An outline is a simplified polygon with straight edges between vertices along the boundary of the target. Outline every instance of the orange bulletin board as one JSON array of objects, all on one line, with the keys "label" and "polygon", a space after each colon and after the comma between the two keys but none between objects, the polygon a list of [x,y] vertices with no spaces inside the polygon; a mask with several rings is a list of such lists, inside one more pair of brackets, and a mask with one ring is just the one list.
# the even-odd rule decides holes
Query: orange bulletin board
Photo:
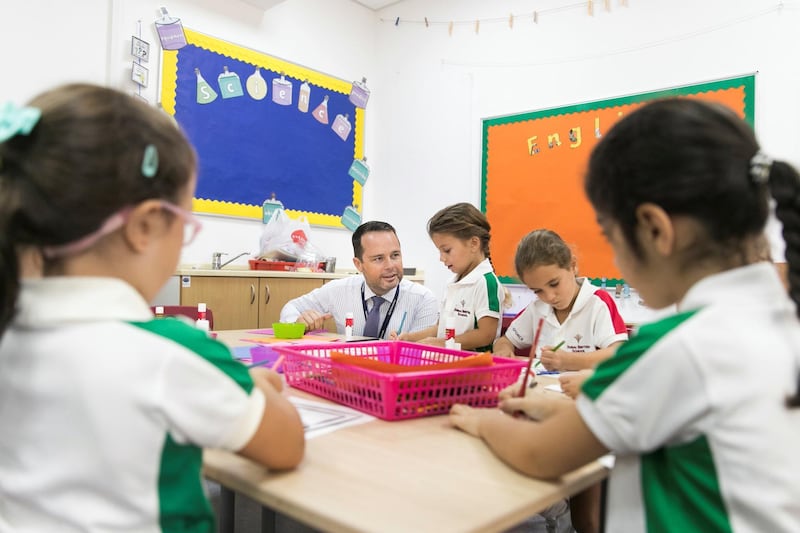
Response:
[{"label": "orange bulletin board", "polygon": [[731,108],[752,126],[754,122],[754,75],[735,78],[593,102],[487,119],[483,119],[483,146],[481,206],[490,221],[492,232],[491,254],[496,271],[503,281],[516,282],[513,263],[517,242],[532,229],[547,228],[556,231],[572,246],[577,256],[580,275],[592,277],[619,278],[620,274],[614,264],[612,251],[602,236],[593,211],[583,191],[583,177],[590,153],[600,138],[615,122],[647,101],[659,98],[677,96],[702,99],[723,103]]}]

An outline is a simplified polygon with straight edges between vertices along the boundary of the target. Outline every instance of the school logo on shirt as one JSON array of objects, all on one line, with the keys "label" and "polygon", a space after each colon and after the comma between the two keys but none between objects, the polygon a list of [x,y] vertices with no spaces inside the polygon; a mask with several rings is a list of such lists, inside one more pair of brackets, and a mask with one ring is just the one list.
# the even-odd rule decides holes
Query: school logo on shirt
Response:
[{"label": "school logo on shirt", "polygon": [[464,299],[462,299],[459,303],[461,308],[457,307],[453,309],[453,311],[457,316],[462,317],[468,317],[472,314],[471,313],[467,308],[466,310],[466,303]]},{"label": "school logo on shirt", "polygon": [[581,345],[580,341],[584,338],[581,334],[577,334],[573,336],[577,344],[574,345],[570,344],[569,347],[569,351],[576,353],[580,353],[584,352],[593,351],[592,346],[588,345]]}]

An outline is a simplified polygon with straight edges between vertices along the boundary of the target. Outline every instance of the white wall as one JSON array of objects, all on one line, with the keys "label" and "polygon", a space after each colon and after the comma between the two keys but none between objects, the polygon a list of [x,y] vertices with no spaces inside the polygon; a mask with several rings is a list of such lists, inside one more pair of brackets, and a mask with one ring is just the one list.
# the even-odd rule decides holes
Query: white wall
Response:
[{"label": "white wall", "polygon": [[[800,130],[800,40],[796,39],[800,20],[800,3],[771,1],[713,0],[629,0],[627,8],[612,0],[610,14],[603,10],[603,1],[595,1],[595,16],[589,18],[584,7],[541,16],[537,25],[531,19],[517,19],[512,29],[508,28],[507,16],[573,4],[566,0],[525,1],[441,0],[409,0],[379,11],[378,41],[379,71],[374,88],[381,101],[391,103],[381,110],[381,122],[373,123],[378,141],[382,183],[372,208],[388,220],[397,222],[406,257],[418,258],[416,264],[425,268],[427,285],[439,293],[450,274],[437,262],[436,251],[424,232],[425,221],[438,209],[456,201],[470,201],[480,206],[481,118],[561,106],[758,72],[756,79],[756,130],[765,149],[775,156],[799,162]],[[403,23],[426,18],[430,21],[465,21],[500,17],[501,23],[483,23],[477,36],[473,24],[456,25],[451,38],[445,25]],[[495,262],[513,259],[493,257]],[[530,229],[537,226],[533,215]]]},{"label": "white wall", "polygon": [[[611,13],[603,12],[603,1],[596,1],[594,18],[578,8],[542,15],[538,24],[518,18],[512,31],[505,20],[509,13],[531,13],[530,0],[404,0],[376,14],[348,0],[286,0],[266,12],[238,0],[176,0],[162,4],[191,28],[349,80],[366,76],[372,93],[367,112],[366,151],[373,172],[365,188],[364,219],[383,219],[395,225],[402,240],[406,265],[425,269],[428,286],[440,294],[448,274],[424,231],[427,219],[439,208],[457,201],[480,202],[481,118],[559,106],[758,72],[756,79],[756,130],[766,151],[799,164],[800,127],[800,41],[795,36],[800,23],[800,1],[688,0],[628,0],[629,8],[611,0]],[[21,101],[58,82],[82,79],[131,90],[129,43],[141,18],[144,37],[156,51],[157,41],[152,23],[162,3],[151,0],[84,0],[68,2],[0,0],[0,67],[4,73],[3,97]],[[256,249],[261,223],[206,216],[204,233],[183,255],[184,262],[208,262],[212,251],[235,253]],[[349,266],[352,253],[348,231],[314,228],[311,240],[338,259],[338,268]],[[457,25],[451,38],[445,25],[404,24],[403,19],[438,21],[501,18],[501,23],[483,23],[477,36],[472,25]],[[541,0],[534,3],[539,11],[575,4],[567,0]],[[155,102],[154,78],[145,95]]]},{"label": "white wall", "polygon": [[[88,81],[134,92],[136,87],[130,80],[130,40],[137,32],[141,21],[141,37],[151,45],[151,60],[144,64],[150,71],[150,86],[141,92],[151,103],[157,103],[158,40],[153,23],[161,6],[166,6],[172,16],[179,17],[186,27],[315,69],[348,81],[373,76],[377,59],[375,47],[376,13],[348,0],[287,0],[266,11],[239,0],[75,0],[68,2],[52,2],[48,0],[27,0],[23,2],[0,0],[0,68],[5,72],[3,79],[13,78],[16,82],[4,84],[0,101],[9,99],[22,103],[35,94],[54,85],[71,81]],[[182,263],[210,263],[213,251],[228,252],[231,257],[245,251],[256,252],[262,228],[260,221],[201,215],[205,227],[193,244],[185,249],[181,259]],[[339,268],[351,267],[352,249],[349,231],[314,227],[311,238],[327,255],[337,256]],[[370,105],[365,136],[366,153],[376,145],[374,123],[378,120]],[[365,192],[365,216],[371,217],[369,196],[374,185],[368,183]],[[247,264],[245,256],[235,264]]]}]

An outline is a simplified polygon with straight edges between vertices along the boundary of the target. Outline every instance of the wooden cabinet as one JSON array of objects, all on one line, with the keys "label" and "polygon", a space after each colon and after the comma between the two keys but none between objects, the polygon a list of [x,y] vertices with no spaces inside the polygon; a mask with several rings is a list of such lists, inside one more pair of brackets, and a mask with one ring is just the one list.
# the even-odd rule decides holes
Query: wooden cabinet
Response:
[{"label": "wooden cabinet", "polygon": [[189,305],[194,306],[201,302],[205,302],[212,311],[214,318],[214,328],[218,330],[257,328],[259,323],[258,314],[259,309],[257,301],[259,282],[259,278],[247,277],[194,276],[189,276],[188,287],[184,281],[181,288],[180,297],[181,305]]},{"label": "wooden cabinet", "polygon": [[279,321],[280,311],[286,302],[323,285],[324,280],[319,278],[240,277],[232,276],[189,276],[188,286],[182,286],[180,292],[180,304],[194,306],[203,301],[212,310],[214,318],[214,328],[218,330],[268,328],[275,322]]},{"label": "wooden cabinet", "polygon": [[323,285],[323,279],[305,278],[259,278],[259,295],[258,328],[270,328],[274,322],[279,322],[281,309],[290,300],[307,293]]}]

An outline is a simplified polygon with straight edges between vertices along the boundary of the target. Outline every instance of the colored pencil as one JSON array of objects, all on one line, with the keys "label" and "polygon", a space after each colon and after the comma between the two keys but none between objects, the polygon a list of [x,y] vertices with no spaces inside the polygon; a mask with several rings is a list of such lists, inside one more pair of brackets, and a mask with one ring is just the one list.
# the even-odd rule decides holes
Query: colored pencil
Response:
[{"label": "colored pencil", "polygon": [[285,356],[281,355],[270,368],[274,371],[277,372],[280,368],[284,360]]},{"label": "colored pencil", "polygon": [[526,391],[528,379],[538,346],[539,339],[544,320],[544,318],[540,318],[536,330],[533,343],[530,349],[529,358],[525,374],[519,395],[520,397],[524,397]]}]

